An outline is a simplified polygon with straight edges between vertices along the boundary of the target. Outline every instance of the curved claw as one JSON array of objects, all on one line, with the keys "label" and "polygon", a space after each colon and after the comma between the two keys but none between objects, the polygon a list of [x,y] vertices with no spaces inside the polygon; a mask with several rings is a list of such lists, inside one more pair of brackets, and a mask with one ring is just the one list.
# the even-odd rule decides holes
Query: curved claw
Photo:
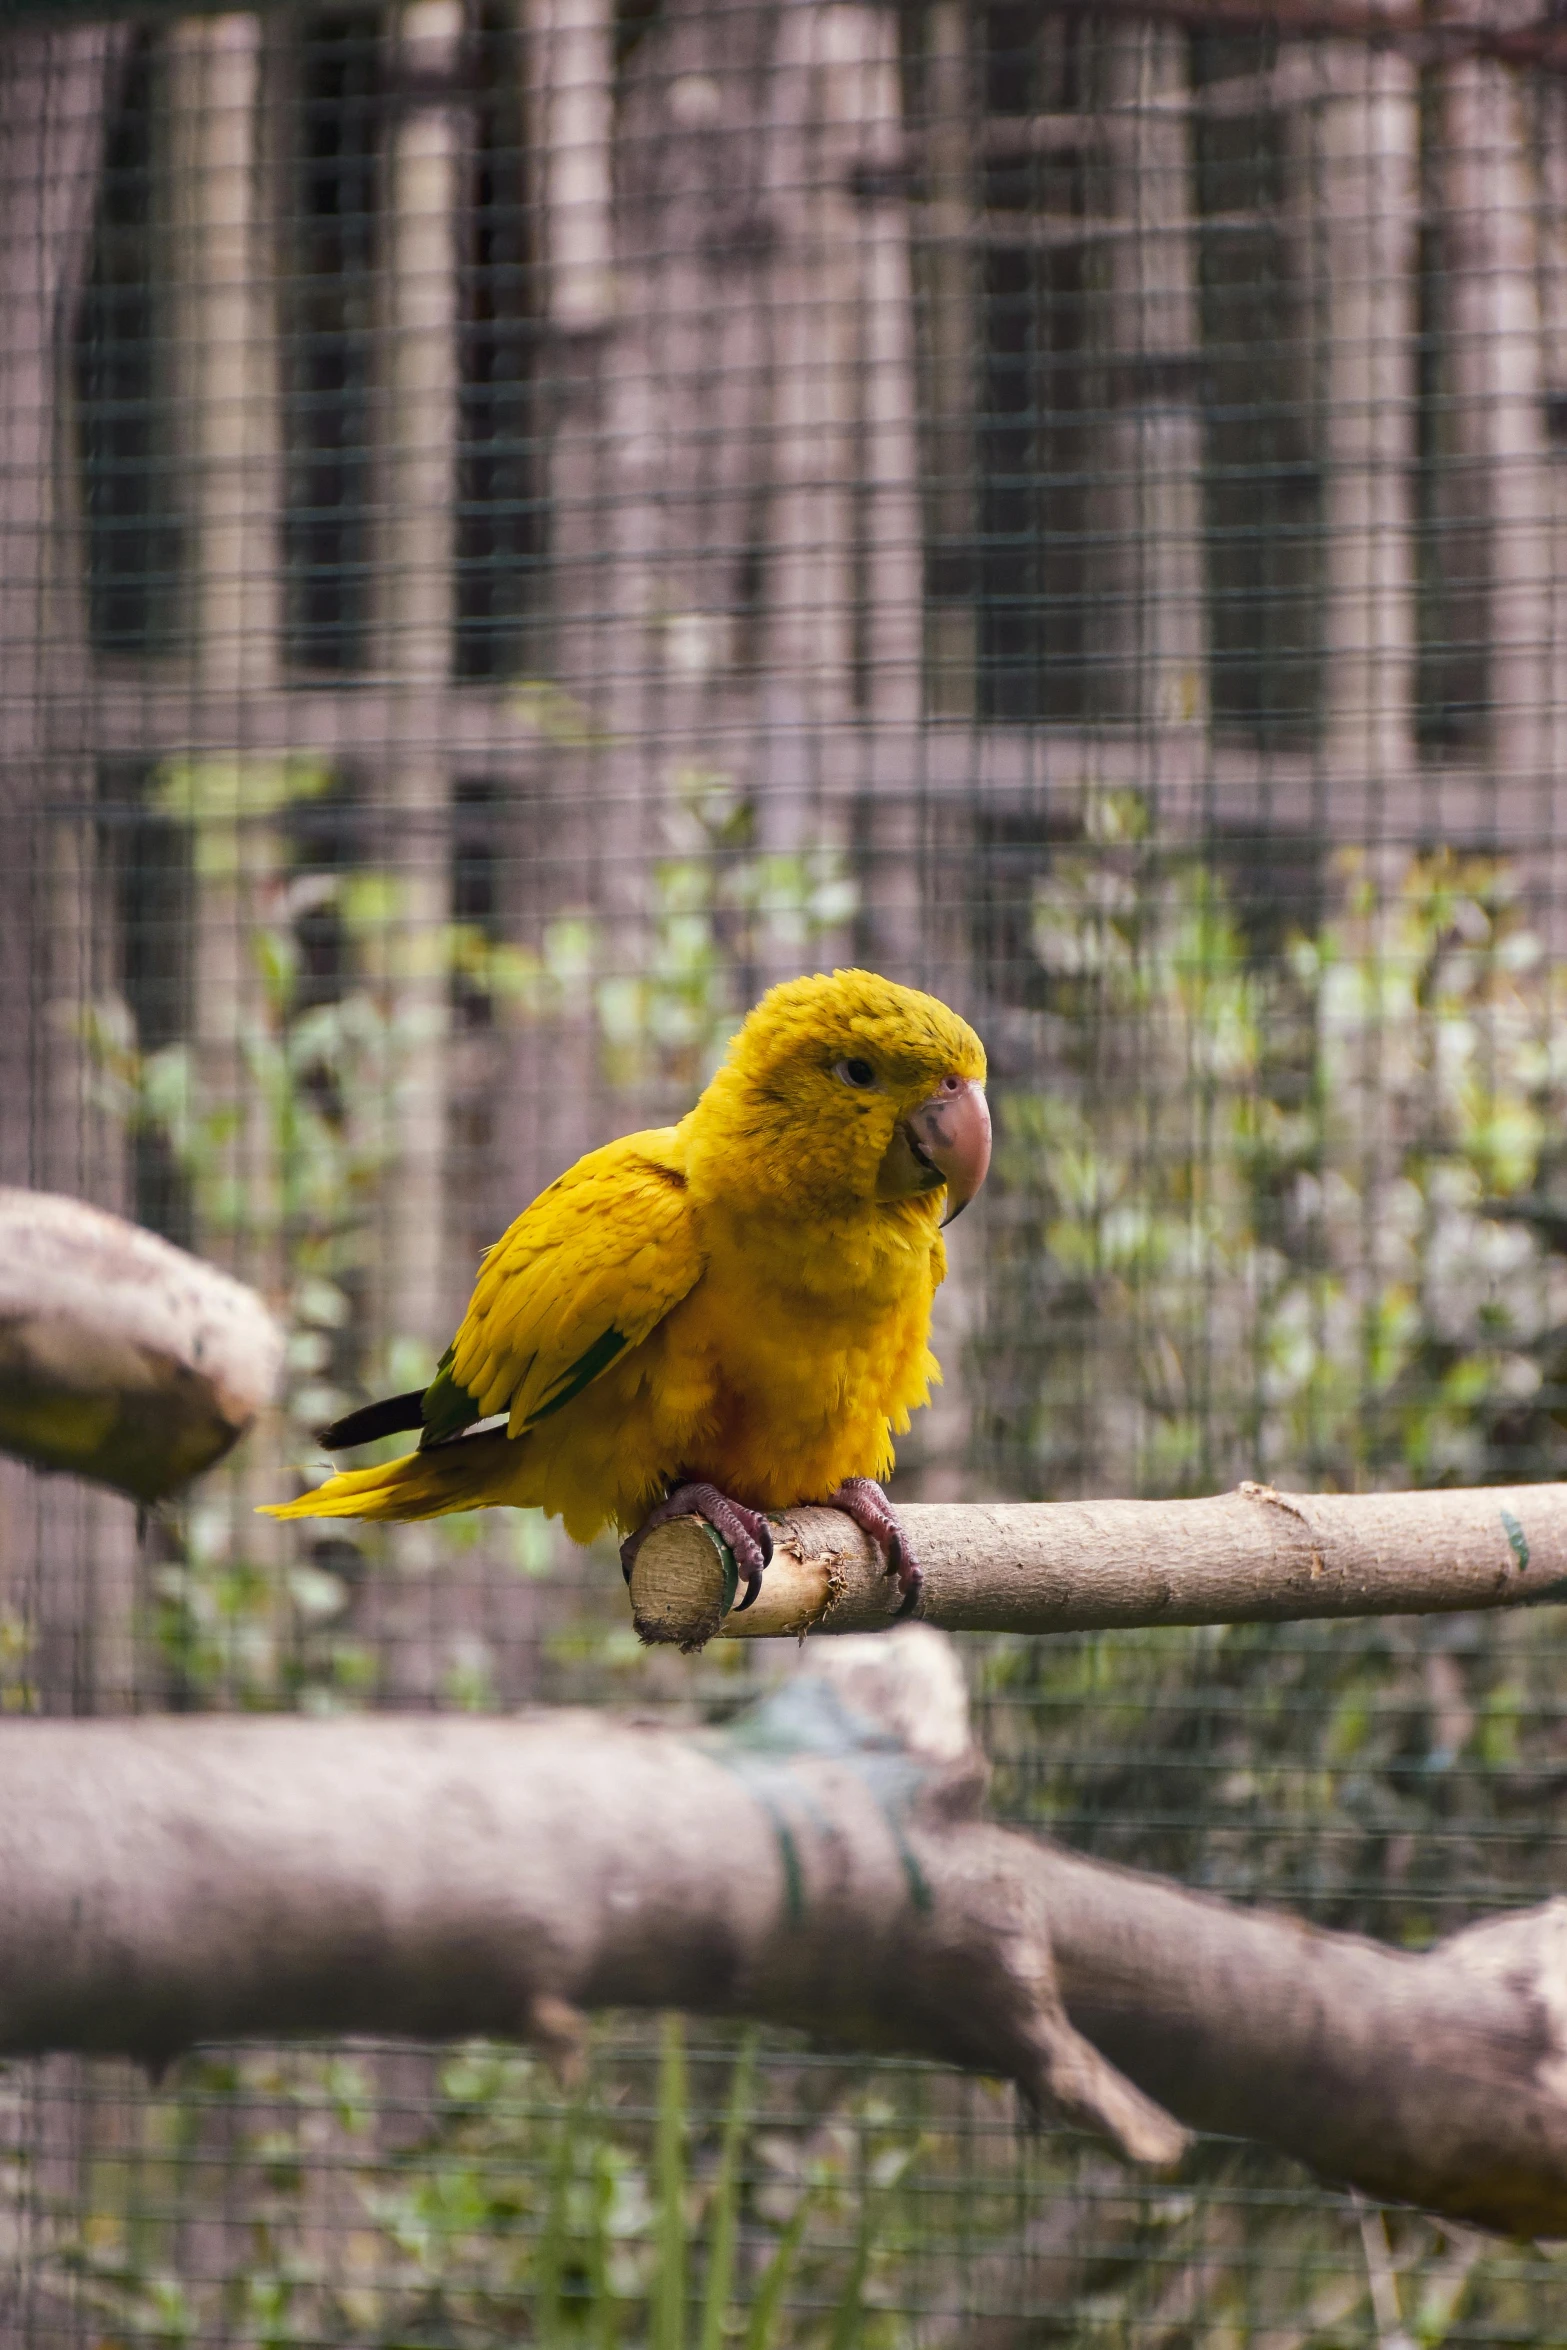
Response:
[{"label": "curved claw", "polygon": [[919,1603],[923,1582],[923,1571],[915,1564],[905,1572],[902,1568],[898,1570],[903,1596],[894,1616],[894,1622],[902,1622],[913,1615]]},{"label": "curved claw", "polygon": [[759,1570],[752,1574],[746,1574],[743,1579],[744,1583],[744,1595],[736,1604],[732,1612],[736,1614],[743,1613],[752,1606],[762,1587],[763,1573]]},{"label": "curved claw", "polygon": [[729,1507],[738,1516],[743,1516],[754,1536],[755,1544],[761,1555],[759,1563],[752,1565],[742,1562],[741,1552],[731,1534],[725,1533],[745,1587],[744,1597],[738,1601],[733,1613],[745,1612],[755,1601],[761,1589],[765,1567],[772,1562],[774,1546],[771,1528],[763,1514],[740,1510],[740,1505],[730,1502]]},{"label": "curved claw", "polygon": [[915,1612],[924,1579],[910,1540],[894,1508],[879,1485],[869,1478],[852,1478],[846,1481],[828,1498],[827,1505],[842,1510],[875,1542],[886,1562],[886,1572],[896,1576],[902,1596],[895,1620],[900,1621]]}]

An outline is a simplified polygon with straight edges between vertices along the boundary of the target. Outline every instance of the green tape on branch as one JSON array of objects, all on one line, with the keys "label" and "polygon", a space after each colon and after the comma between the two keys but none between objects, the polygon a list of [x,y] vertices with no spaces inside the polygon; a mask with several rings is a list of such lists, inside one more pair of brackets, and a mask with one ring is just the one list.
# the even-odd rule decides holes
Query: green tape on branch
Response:
[{"label": "green tape on branch", "polygon": [[731,1548],[719,1532],[706,1521],[701,1520],[703,1531],[718,1553],[722,1564],[724,1577],[722,1615],[726,1617],[733,1607],[740,1581],[737,1563]]}]

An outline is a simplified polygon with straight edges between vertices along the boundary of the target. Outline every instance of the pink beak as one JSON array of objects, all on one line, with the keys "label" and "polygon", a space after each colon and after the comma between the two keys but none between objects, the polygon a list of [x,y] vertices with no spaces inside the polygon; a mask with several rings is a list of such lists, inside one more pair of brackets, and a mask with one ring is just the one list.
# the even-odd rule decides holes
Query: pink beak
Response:
[{"label": "pink beak", "polygon": [[975,1196],[985,1181],[991,1156],[992,1126],[984,1089],[980,1083],[950,1075],[943,1079],[937,1092],[907,1117],[906,1128],[913,1153],[940,1174],[946,1185],[949,1209],[942,1223],[950,1224]]}]

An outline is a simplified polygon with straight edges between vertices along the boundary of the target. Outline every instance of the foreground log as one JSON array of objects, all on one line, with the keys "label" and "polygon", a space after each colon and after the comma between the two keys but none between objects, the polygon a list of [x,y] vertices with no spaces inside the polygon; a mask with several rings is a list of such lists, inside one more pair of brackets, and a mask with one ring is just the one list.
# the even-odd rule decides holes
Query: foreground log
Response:
[{"label": "foreground log", "polygon": [[1135,2159],[1166,2165],[1182,2152],[1185,2122],[1249,2135],[1363,2187],[1508,2231],[1567,2233],[1567,1902],[1484,1925],[1416,1957],[1224,1905],[988,1824],[955,1652],[930,1630],[908,1626],[887,1639],[834,1643],[729,1730],[707,1736],[566,1711],[505,1722],[364,1719],[0,1722],[0,2052],[122,2052],[159,2067],[193,2042],[307,2032],[528,2037],[569,2053],[583,2008],[669,2006],[797,2026],[840,2045],[909,2051],[1012,2078],[1030,2102],[1089,2122]]},{"label": "foreground log", "polygon": [[[942,1630],[1034,1633],[1474,1610],[1567,1600],[1567,1484],[1375,1495],[1301,1495],[1250,1482],[1222,1496],[1186,1501],[904,1506],[902,1514],[925,1573],[916,1616]],[[840,1512],[813,1506],[775,1518],[775,1555],[754,1605],[736,1613],[734,1564],[720,1538],[696,1517],[672,1521],[644,1542],[631,1577],[632,1616],[642,1640],[697,1650],[713,1637],[759,1638],[883,1630],[896,1621],[900,1595],[867,1537]]]},{"label": "foreground log", "polygon": [[234,1279],[138,1227],[73,1199],[0,1187],[0,1447],[43,1469],[68,1471],[111,1487],[147,1506],[177,1490],[231,1448],[274,1394],[282,1364],[283,1334],[256,1294]]}]

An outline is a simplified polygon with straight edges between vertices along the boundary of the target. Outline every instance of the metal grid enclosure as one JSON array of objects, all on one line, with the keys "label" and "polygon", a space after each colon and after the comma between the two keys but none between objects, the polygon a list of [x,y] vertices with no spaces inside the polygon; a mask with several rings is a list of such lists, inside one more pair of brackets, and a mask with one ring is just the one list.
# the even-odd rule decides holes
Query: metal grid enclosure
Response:
[{"label": "metal grid enclosure", "polygon": [[[1567,502],[1567,98],[1548,30],[1505,12],[1413,18],[905,0],[431,0],[100,17],[12,4],[0,49],[0,1179],[86,1195],[237,1269],[288,1314],[287,1399],[239,1460],[158,1521],[0,1463],[0,1702],[13,1711],[506,1706],[562,1695],[721,1715],[789,1660],[639,1655],[614,1567],[525,1514],[381,1534],[259,1521],[336,1409],[431,1371],[483,1244],[584,1148],[686,1108],[748,1003],[775,978],[854,959],[937,990],[990,1045],[999,1158],[939,1304],[946,1387],[901,1456],[899,1491],[929,1498],[1204,1492],[1246,1476],[1343,1489],[1567,1474]],[[1255,2151],[1208,2141],[1179,2183],[1136,2181],[1068,2130],[1028,2137],[985,2085],[697,2029],[606,2025],[575,2092],[506,2047],[210,2050],[162,2079],[61,2059],[0,2073],[6,2343],[890,2350],[1322,2350],[1567,2341],[1561,2248],[1514,2246],[1343,2198]],[[968,1644],[999,1807],[1095,1852],[1409,1943],[1562,1883],[1563,1643],[1555,1615]]]}]

